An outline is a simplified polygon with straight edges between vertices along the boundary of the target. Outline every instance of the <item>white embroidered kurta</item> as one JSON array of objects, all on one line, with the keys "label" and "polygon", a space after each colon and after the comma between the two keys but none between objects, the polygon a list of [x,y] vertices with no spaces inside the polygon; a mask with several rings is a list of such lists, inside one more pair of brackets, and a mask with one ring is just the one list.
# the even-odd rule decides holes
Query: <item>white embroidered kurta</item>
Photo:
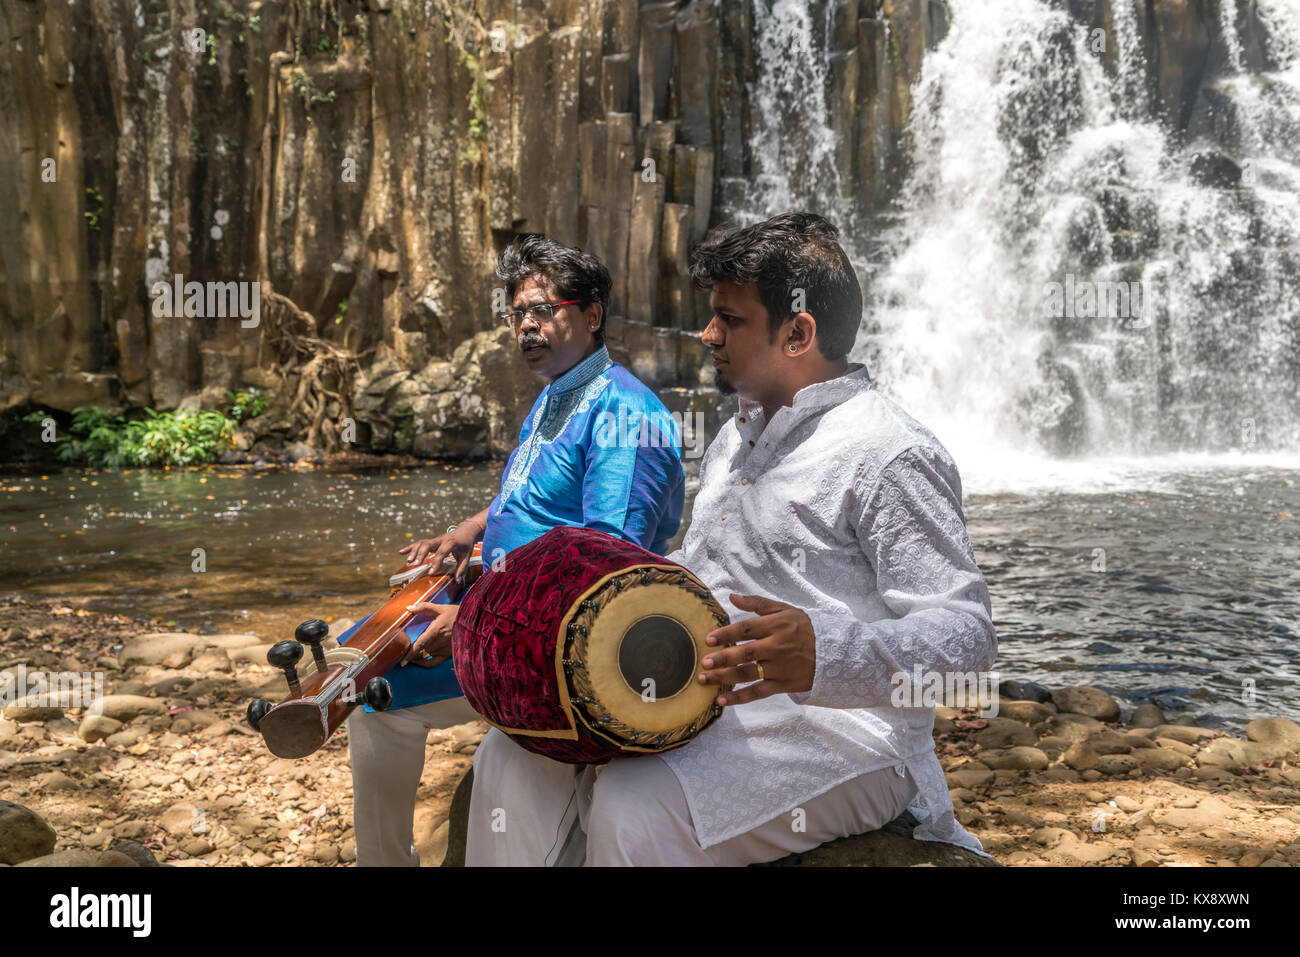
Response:
[{"label": "white embroidered kurta", "polygon": [[756,594],[788,603],[808,612],[816,635],[815,677],[811,692],[778,695],[726,709],[718,721],[685,747],[661,755],[681,781],[701,847],[710,847],[789,811],[847,779],[887,766],[905,765],[918,785],[916,837],[983,849],[957,822],[932,739],[934,708],[893,706],[897,674],[982,672],[991,668],[997,652],[987,586],[975,563],[962,515],[960,482],[954,462],[931,433],[873,388],[865,369],[855,363],[844,376],[807,387],[766,424],[761,406],[746,401],[713,441],[701,463],[700,486],[683,546],[668,557],[690,569],[710,588],[734,621],[753,616],[730,605],[729,594]]}]

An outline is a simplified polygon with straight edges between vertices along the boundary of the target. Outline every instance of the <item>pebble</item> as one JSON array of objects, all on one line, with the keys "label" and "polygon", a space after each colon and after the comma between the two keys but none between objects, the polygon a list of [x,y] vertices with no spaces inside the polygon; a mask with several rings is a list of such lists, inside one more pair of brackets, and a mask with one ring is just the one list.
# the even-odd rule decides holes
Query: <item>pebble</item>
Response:
[{"label": "pebble", "polygon": [[1153,703],[1148,702],[1138,706],[1129,722],[1131,728],[1154,728],[1166,724],[1166,718],[1162,710]]},{"label": "pebble", "polygon": [[1049,762],[1046,754],[1037,748],[1025,746],[1015,746],[1004,750],[987,752],[981,755],[981,762],[996,770],[1027,771],[1038,771],[1046,769]]},{"label": "pebble", "polygon": [[1125,774],[1137,768],[1137,761],[1130,755],[1124,754],[1100,755],[1097,761],[1096,770],[1103,775],[1112,775]]},{"label": "pebble", "polygon": [[999,701],[998,716],[1005,718],[1032,725],[1044,721],[1055,712],[1054,706],[1033,701]]},{"label": "pebble", "polygon": [[1289,754],[1300,754],[1300,724],[1284,718],[1277,717],[1260,719],[1250,722],[1245,728],[1248,741],[1275,746]]},{"label": "pebble", "polygon": [[1034,682],[1011,679],[1002,681],[999,685],[999,697],[1012,700],[1046,702],[1052,700],[1052,692],[1044,686]]},{"label": "pebble", "polygon": [[109,737],[122,729],[123,723],[116,719],[100,715],[92,715],[84,718],[78,728],[78,736],[89,744]]},{"label": "pebble", "polygon": [[[1085,740],[1087,744],[1097,755],[1120,754],[1127,754],[1133,749],[1124,736],[1114,731],[1106,730],[1092,735]],[[1142,739],[1142,746],[1150,746],[1150,740]]]},{"label": "pebble", "polygon": [[20,867],[93,867],[97,860],[87,852],[77,849],[67,849],[58,852],[26,860],[16,865]]},{"label": "pebble", "polygon": [[1047,724],[1052,736],[1066,738],[1072,741],[1085,740],[1095,734],[1106,730],[1105,725],[1098,720],[1082,715],[1067,713],[1053,715],[1048,719]]},{"label": "pebble", "polygon": [[1080,773],[1067,767],[1052,767],[1044,771],[1039,773],[1038,778],[1042,781],[1048,782],[1071,783],[1078,781],[1080,778]]},{"label": "pebble", "polygon": [[1062,713],[1080,714],[1101,721],[1113,721],[1118,719],[1120,712],[1118,704],[1112,696],[1100,689],[1088,686],[1078,686],[1059,689],[1052,694],[1052,701]]},{"label": "pebble", "polygon": [[1176,751],[1156,748],[1134,750],[1130,756],[1138,765],[1161,771],[1172,771],[1188,764],[1188,757]]},{"label": "pebble", "polygon": [[1196,727],[1165,724],[1150,730],[1146,735],[1153,740],[1160,737],[1167,738],[1193,746],[1203,739],[1215,737],[1216,732]]},{"label": "pebble", "polygon": [[135,867],[139,866],[137,862],[129,856],[119,851],[109,850],[102,853],[97,857],[95,862],[97,867]]},{"label": "pebble", "polygon": [[135,665],[165,665],[176,668],[183,667],[191,660],[195,650],[202,642],[199,636],[183,633],[149,633],[127,640],[118,656],[119,663],[123,668]]},{"label": "pebble", "polygon": [[988,719],[988,726],[974,734],[974,740],[979,747],[987,749],[999,749],[1017,746],[1031,746],[1037,743],[1038,735],[1024,723],[1007,718],[996,717]]},{"label": "pebble", "polygon": [[55,792],[75,789],[79,787],[78,783],[61,771],[56,770],[41,776],[38,780],[38,785],[43,792]]},{"label": "pebble", "polygon": [[986,768],[976,768],[964,767],[959,770],[948,772],[946,776],[948,788],[961,788],[976,789],[981,788],[993,782],[995,776],[993,770]]},{"label": "pebble", "polygon": [[206,673],[229,673],[233,671],[230,657],[225,650],[219,649],[213,649],[196,656],[191,663],[190,668]]},{"label": "pebble", "polygon": [[1094,843],[1085,843],[1077,841],[1066,841],[1055,849],[1067,863],[1076,864],[1093,864],[1108,860],[1115,856],[1127,853],[1125,849],[1112,844]]},{"label": "pebble", "polygon": [[187,802],[179,802],[169,807],[159,818],[159,824],[168,833],[174,836],[191,834],[195,822],[200,820],[200,816],[195,805]]},{"label": "pebble", "polygon": [[16,723],[39,721],[51,721],[62,717],[64,713],[62,708],[45,703],[44,696],[38,694],[6,706],[3,710],[4,717],[10,721]]},{"label": "pebble", "polygon": [[24,806],[0,799],[0,864],[17,865],[27,860],[42,857],[52,852],[57,839],[54,830],[35,812]]},{"label": "pebble", "polygon": [[339,850],[332,843],[319,843],[316,847],[311,856],[317,861],[323,864],[335,864],[339,859]]},{"label": "pebble", "polygon": [[1086,741],[1077,741],[1066,750],[1061,760],[1069,767],[1077,771],[1084,771],[1096,768],[1100,759],[1098,755]]},{"label": "pebble", "polygon": [[142,715],[158,715],[166,710],[166,702],[162,699],[146,697],[138,694],[110,694],[102,697],[99,702],[101,715],[127,723]]},{"label": "pebble", "polygon": [[181,843],[181,850],[193,857],[199,857],[212,852],[215,848],[213,844],[204,838],[198,837],[194,837]]},{"label": "pebble", "polygon": [[1043,827],[1035,830],[1030,834],[1030,839],[1036,843],[1045,846],[1050,846],[1058,843],[1066,839],[1075,839],[1073,833],[1060,827]]}]

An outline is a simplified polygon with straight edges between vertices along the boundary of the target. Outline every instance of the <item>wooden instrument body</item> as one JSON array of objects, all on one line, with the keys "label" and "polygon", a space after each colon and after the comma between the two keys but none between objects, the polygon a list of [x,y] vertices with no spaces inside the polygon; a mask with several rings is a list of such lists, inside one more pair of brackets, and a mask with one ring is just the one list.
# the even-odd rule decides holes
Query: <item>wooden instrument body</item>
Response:
[{"label": "wooden instrument body", "polygon": [[[358,705],[346,703],[351,696],[363,690],[371,679],[384,676],[396,666],[411,645],[404,629],[415,615],[406,606],[420,602],[454,603],[481,572],[480,546],[475,545],[473,562],[462,587],[449,575],[425,575],[399,586],[397,591],[355,631],[348,644],[325,652],[325,668],[319,670],[310,655],[304,655],[299,670],[299,691],[272,708],[256,725],[271,752],[281,758],[301,758],[318,751]],[[407,573],[398,573],[392,581],[405,577]]]}]

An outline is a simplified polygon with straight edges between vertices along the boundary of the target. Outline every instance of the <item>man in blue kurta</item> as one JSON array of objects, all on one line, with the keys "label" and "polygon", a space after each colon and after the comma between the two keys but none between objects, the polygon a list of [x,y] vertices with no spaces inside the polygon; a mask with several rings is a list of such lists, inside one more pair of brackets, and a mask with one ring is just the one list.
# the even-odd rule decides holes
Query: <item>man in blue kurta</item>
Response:
[{"label": "man in blue kurta", "polygon": [[[456,577],[464,576],[473,545],[481,540],[483,562],[492,564],[556,526],[590,526],[663,554],[679,526],[685,500],[679,427],[653,392],[610,357],[603,340],[611,282],[608,271],[595,257],[540,236],[529,236],[504,250],[496,267],[512,309],[499,317],[510,325],[531,371],[550,380],[527,415],[505,471],[500,492],[487,508],[437,537],[412,543],[401,550],[410,563],[456,561]],[[464,699],[450,666],[450,640],[458,605],[437,601],[411,606],[418,614],[407,628],[412,644],[401,664],[388,675],[395,699],[387,712],[356,711],[348,721],[358,865],[419,865],[413,841],[413,816],[428,732],[477,718]]]}]

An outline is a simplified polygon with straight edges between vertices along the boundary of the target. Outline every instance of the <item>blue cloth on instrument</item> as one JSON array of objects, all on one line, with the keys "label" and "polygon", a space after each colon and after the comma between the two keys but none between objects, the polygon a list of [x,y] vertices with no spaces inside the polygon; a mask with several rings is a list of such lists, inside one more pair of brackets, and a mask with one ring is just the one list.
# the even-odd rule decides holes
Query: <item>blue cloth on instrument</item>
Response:
[{"label": "blue cloth on instrument", "polygon": [[[664,554],[682,519],[685,483],[681,460],[681,427],[651,389],[611,358],[604,346],[555,379],[540,394],[522,425],[518,444],[508,460],[500,492],[489,508],[481,559],[488,566],[556,526],[586,526],[628,540],[658,554]],[[431,669],[412,665],[392,669],[387,676],[395,695],[390,711],[462,695],[450,661]],[[407,635],[413,640],[422,634],[430,619],[422,615],[408,623]],[[343,644],[360,623],[340,638]]]},{"label": "blue cloth on instrument", "polygon": [[[426,668],[413,663],[392,668],[385,676],[393,690],[394,700],[388,711],[450,698],[460,697],[463,693],[453,670],[452,663],[449,659],[434,668]],[[430,615],[415,615],[407,622],[404,631],[409,642],[413,643],[425,630],[433,619]],[[339,636],[339,644],[346,644],[358,629],[369,619],[368,615]],[[430,603],[445,604],[449,602],[447,589],[442,589],[429,599]],[[371,714],[374,709],[365,704],[365,710]]]}]

